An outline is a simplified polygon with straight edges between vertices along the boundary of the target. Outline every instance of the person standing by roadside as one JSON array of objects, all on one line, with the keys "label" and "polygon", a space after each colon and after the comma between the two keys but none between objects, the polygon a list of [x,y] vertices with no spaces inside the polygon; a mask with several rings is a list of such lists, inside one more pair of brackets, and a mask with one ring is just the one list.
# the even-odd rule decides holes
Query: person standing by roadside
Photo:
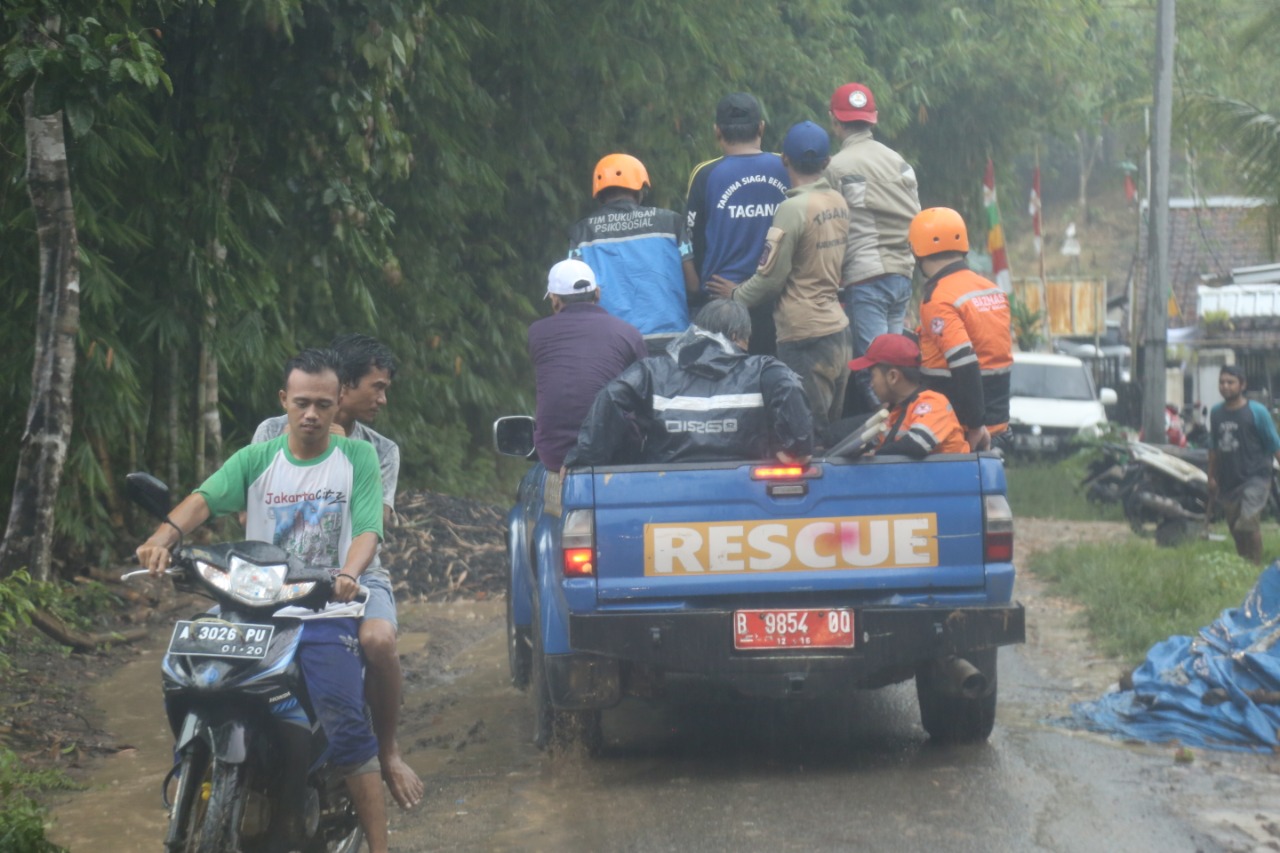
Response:
[{"label": "person standing by roadside", "polygon": [[[420,802],[425,788],[420,778],[401,757],[396,734],[404,679],[396,645],[398,626],[395,601],[388,571],[382,564],[380,548],[361,578],[370,593],[359,629],[359,640],[367,666],[365,686],[375,734],[379,744],[379,761],[384,781],[398,806],[408,809]],[[330,346],[337,355],[341,394],[333,422],[346,437],[373,445],[381,473],[384,528],[395,520],[395,502],[401,454],[397,443],[370,427],[387,403],[387,393],[398,367],[390,349],[375,338],[362,334],[346,334],[334,339]],[[252,443],[267,442],[289,431],[288,415],[263,420],[255,432]]]},{"label": "person standing by roadside", "polygon": [[[841,148],[832,158],[825,175],[830,185],[841,193],[849,207],[850,220],[841,277],[841,301],[851,324],[853,355],[861,357],[875,338],[886,333],[901,334],[911,295],[911,279],[915,265],[907,235],[912,220],[920,211],[915,170],[898,153],[873,138],[871,129],[878,121],[878,111],[870,88],[855,82],[838,87],[831,97],[829,111],[834,132]],[[856,371],[851,380],[858,392],[846,394],[846,412],[874,409],[879,404],[870,386],[868,372]]]},{"label": "person standing by roadside", "polygon": [[[779,154],[763,152],[761,146],[765,126],[759,101],[747,92],[727,94],[717,105],[714,131],[723,156],[698,164],[691,174],[687,196],[686,214],[699,288],[690,298],[691,307],[699,307],[712,296],[706,286],[714,275],[739,284],[755,273],[773,216],[790,188],[790,178]],[[773,355],[777,348],[772,303],[765,302],[750,309],[753,329],[749,353]]]},{"label": "person standing by roadside", "polygon": [[686,237],[683,219],[675,212],[641,204],[650,186],[648,173],[641,161],[627,154],[615,153],[600,159],[593,173],[593,195],[599,204],[598,211],[574,224],[569,231],[569,258],[585,262],[605,288],[596,293],[607,312],[632,325],[644,335],[673,335],[684,331],[689,324],[688,295],[697,286],[690,245]]},{"label": "person standing by roadside", "polygon": [[783,156],[792,187],[775,214],[756,273],[745,282],[737,286],[722,277],[713,275],[709,287],[712,293],[751,306],[776,300],[774,315],[777,328],[778,357],[801,378],[812,411],[815,433],[824,438],[828,424],[841,417],[850,361],[849,322],[838,301],[838,291],[849,213],[844,199],[829,186],[822,173],[829,161],[829,135],[811,120],[793,125],[783,141]]},{"label": "person standing by roadside", "polygon": [[1247,378],[1242,368],[1227,364],[1220,371],[1219,392],[1224,400],[1210,411],[1210,432],[1208,482],[1210,496],[1222,501],[1238,555],[1259,564],[1263,562],[1262,539],[1260,522],[1270,493],[1273,473],[1272,459],[1280,460],[1280,436],[1270,415],[1263,404],[1246,399]]},{"label": "person standing by roadside", "polygon": [[994,283],[968,269],[966,259],[969,245],[964,221],[957,211],[947,208],[929,208],[913,219],[909,232],[910,246],[926,279],[922,293],[918,336],[922,359],[922,370],[928,387],[946,394],[965,432],[965,439],[974,451],[988,449],[994,439],[1008,432],[1012,339],[1008,298]]},{"label": "person standing by roadside", "polygon": [[528,332],[528,349],[535,373],[536,395],[534,444],[539,460],[551,475],[559,475],[567,453],[576,445],[579,430],[599,390],[633,363],[648,356],[644,340],[637,328],[608,313],[600,304],[601,289],[590,266],[572,258],[555,264],[549,272],[546,298],[550,299],[553,315],[532,322]]}]

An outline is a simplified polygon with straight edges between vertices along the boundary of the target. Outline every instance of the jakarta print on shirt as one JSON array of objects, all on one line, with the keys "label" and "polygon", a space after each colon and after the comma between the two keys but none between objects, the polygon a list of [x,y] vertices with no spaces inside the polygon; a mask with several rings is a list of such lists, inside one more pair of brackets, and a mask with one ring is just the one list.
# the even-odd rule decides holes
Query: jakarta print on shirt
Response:
[{"label": "jakarta print on shirt", "polygon": [[283,436],[241,449],[198,488],[214,515],[246,510],[246,538],[276,544],[303,561],[308,567],[334,569],[343,566],[353,538],[371,530],[382,537],[382,488],[377,457],[371,444],[331,435],[329,449],[316,459],[298,460],[288,450],[288,436]]}]

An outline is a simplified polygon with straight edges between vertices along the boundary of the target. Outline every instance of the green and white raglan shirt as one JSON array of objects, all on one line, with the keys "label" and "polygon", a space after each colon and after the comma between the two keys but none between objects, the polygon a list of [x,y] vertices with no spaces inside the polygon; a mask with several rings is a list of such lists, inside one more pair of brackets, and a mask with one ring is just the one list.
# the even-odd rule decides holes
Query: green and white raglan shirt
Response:
[{"label": "green and white raglan shirt", "polygon": [[286,434],[277,438],[242,448],[195,491],[204,497],[213,516],[246,510],[246,538],[274,543],[313,568],[341,569],[353,539],[370,530],[382,538],[382,487],[378,460],[372,444],[331,435],[329,449],[316,459],[298,460],[290,453]]}]

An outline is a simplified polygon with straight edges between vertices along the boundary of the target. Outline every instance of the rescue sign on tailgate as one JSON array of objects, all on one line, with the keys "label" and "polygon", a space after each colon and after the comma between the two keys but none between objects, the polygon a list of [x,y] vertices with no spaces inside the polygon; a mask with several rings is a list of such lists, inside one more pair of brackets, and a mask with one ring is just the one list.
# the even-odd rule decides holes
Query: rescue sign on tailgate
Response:
[{"label": "rescue sign on tailgate", "polygon": [[675,576],[717,573],[771,572],[897,568],[924,568],[938,565],[937,518],[935,512],[906,515],[869,516],[645,525],[645,576]]}]

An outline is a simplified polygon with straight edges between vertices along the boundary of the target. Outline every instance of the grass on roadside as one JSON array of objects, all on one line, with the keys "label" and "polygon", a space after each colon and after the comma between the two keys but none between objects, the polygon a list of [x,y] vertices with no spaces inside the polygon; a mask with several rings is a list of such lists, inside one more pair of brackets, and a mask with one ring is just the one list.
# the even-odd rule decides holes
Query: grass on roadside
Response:
[{"label": "grass on roadside", "polygon": [[1080,486],[1087,469],[1087,453],[1077,453],[1059,461],[1043,461],[1019,458],[1010,459],[1006,464],[1006,476],[1009,502],[1015,517],[1050,518],[1069,520],[1104,520],[1123,521],[1123,511],[1119,504],[1097,504],[1089,502]]},{"label": "grass on roadside", "polygon": [[[1101,651],[1138,663],[1153,644],[1176,634],[1190,635],[1213,621],[1225,608],[1238,606],[1259,575],[1260,568],[1238,557],[1228,536],[1227,541],[1193,541],[1176,548],[1158,548],[1152,540],[1133,538],[1124,541],[1061,547],[1031,556],[1029,568],[1039,577],[1059,583],[1059,591],[1082,603],[1086,609],[1086,623]],[[1280,555],[1280,533],[1268,528],[1264,541],[1264,554]]]},{"label": "grass on roadside", "polygon": [[42,792],[61,790],[72,790],[78,787],[59,769],[34,770],[24,767],[18,757],[10,750],[0,747],[0,849],[14,853],[65,853],[64,849],[48,841],[45,837],[46,810],[31,796]]}]

